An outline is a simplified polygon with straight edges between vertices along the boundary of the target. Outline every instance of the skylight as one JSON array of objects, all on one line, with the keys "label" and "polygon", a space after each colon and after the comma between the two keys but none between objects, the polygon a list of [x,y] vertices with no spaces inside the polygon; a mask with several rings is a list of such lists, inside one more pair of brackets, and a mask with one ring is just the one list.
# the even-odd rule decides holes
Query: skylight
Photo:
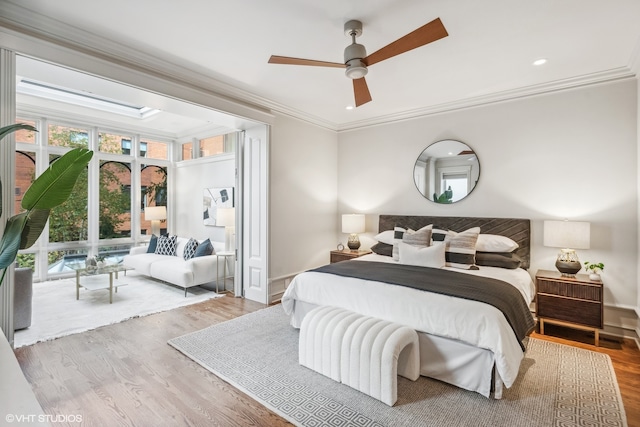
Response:
[{"label": "skylight", "polygon": [[65,103],[86,107],[139,119],[145,119],[153,115],[157,114],[159,110],[137,105],[131,104],[125,102],[104,97],[89,92],[71,89],[51,84],[20,77],[16,86],[16,91],[21,94],[29,95]]}]

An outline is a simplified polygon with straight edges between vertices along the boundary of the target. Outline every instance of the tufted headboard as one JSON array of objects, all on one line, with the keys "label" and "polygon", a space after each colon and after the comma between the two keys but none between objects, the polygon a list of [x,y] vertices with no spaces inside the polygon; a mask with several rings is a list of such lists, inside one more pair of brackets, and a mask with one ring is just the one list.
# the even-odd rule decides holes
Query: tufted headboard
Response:
[{"label": "tufted headboard", "polygon": [[526,219],[502,218],[458,217],[418,216],[396,215],[380,215],[379,220],[379,232],[387,230],[392,230],[396,226],[417,230],[422,227],[431,224],[438,228],[447,229],[460,232],[472,227],[480,227],[483,234],[494,234],[506,236],[514,240],[520,247],[514,252],[523,260],[521,268],[528,269],[530,265],[530,220]]}]

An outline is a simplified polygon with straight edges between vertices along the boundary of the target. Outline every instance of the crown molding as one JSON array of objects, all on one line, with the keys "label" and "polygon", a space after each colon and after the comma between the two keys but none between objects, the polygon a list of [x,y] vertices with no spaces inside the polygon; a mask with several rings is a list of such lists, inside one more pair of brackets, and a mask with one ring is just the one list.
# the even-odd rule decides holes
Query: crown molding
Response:
[{"label": "crown molding", "polygon": [[620,67],[611,70],[550,82],[505,91],[497,92],[477,97],[467,98],[461,100],[398,113],[390,115],[377,117],[372,119],[347,123],[339,126],[338,132],[343,132],[401,121],[414,119],[463,109],[479,107],[501,102],[509,101],[536,96],[593,85],[613,82],[632,78],[636,75],[627,67]]}]

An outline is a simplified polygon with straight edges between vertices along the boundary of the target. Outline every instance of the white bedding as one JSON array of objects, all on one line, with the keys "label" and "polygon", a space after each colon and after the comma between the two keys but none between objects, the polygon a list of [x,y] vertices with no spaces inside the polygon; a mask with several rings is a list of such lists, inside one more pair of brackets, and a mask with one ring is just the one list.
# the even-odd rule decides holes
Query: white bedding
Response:
[{"label": "white bedding", "polygon": [[[378,282],[314,272],[305,272],[296,276],[284,293],[281,304],[287,314],[292,315],[296,300],[317,305],[324,305],[340,307],[366,315],[406,325],[418,331],[462,341],[477,347],[490,350],[494,355],[496,369],[506,387],[510,387],[516,379],[523,353],[517,339],[503,314],[496,308],[487,304],[423,291],[415,289]],[[521,269],[512,270],[492,267],[481,267],[477,271],[446,268],[454,271],[486,276],[502,280],[519,289],[528,304],[532,301],[535,291],[534,285],[528,272]],[[348,262],[366,261],[397,262],[389,257],[372,254]],[[299,327],[295,321],[292,316],[292,326]]]}]

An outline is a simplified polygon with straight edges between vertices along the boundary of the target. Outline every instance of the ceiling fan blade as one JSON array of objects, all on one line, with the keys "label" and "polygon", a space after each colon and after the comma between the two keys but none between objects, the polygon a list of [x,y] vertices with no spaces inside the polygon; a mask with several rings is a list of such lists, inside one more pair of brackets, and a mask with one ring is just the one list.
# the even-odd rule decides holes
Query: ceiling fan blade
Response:
[{"label": "ceiling fan blade", "polygon": [[339,63],[306,59],[288,57],[272,55],[267,63],[275,64],[296,65],[315,66],[319,66],[340,68],[344,68],[347,66],[343,63]]},{"label": "ceiling fan blade", "polygon": [[382,48],[363,59],[364,63],[369,66],[427,44],[448,36],[446,30],[439,17],[421,27]]},{"label": "ceiling fan blade", "polygon": [[357,79],[353,79],[353,83],[355,99],[356,107],[360,106],[371,101],[372,99],[371,95],[369,91],[368,86],[364,77]]}]

